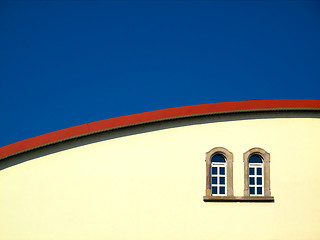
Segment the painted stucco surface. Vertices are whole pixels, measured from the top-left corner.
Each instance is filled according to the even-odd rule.
[[[319,156],[320,142],[320,118],[267,118],[259,119],[214,122],[169,128],[121,136],[52,153],[2,169],[0,173],[0,239],[8,240],[29,239],[35,240],[50,239],[61,240],[80,239],[320,239],[320,233],[320,186],[320,160]],[[260,147],[270,153],[271,193],[275,199],[275,203],[240,203],[204,202],[202,198],[205,194],[205,153],[215,147],[225,147],[234,154],[234,196],[243,196],[243,153],[254,147]]]

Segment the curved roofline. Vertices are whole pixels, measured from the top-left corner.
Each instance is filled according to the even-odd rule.
[[[229,102],[213,103],[172,108],[153,111],[118,117],[84,124],[48,133],[7,145],[0,148],[0,159],[2,159],[38,148],[67,140],[100,132],[137,125],[174,119],[196,116],[231,113],[245,112],[264,111],[307,110],[316,111],[320,111],[320,100],[298,99],[278,99],[276,100],[256,100]]]

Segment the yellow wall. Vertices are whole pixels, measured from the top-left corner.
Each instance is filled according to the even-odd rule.
[[[227,121],[178,127],[120,137],[54,153],[15,165],[0,171],[0,240],[27,239],[33,240],[110,239],[244,239],[320,239],[320,156],[320,118],[273,118],[269,119]],[[202,198],[205,194],[205,153],[214,147],[225,147],[234,154],[234,196],[243,196],[243,153],[254,147],[261,147],[271,154],[271,193],[275,198],[275,203],[237,203],[203,202]]]

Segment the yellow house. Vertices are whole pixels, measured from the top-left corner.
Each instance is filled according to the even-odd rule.
[[[0,240],[29,240],[136,239],[269,239],[320,239],[320,100],[256,100],[198,105],[161,110],[120,117],[86,124],[35,137],[0,148]]]

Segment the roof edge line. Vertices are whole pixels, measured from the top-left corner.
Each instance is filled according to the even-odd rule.
[[[273,100],[252,100],[232,102],[226,102],[195,105],[180,107],[164,109],[141,113],[129,115],[107,119],[93,122],[71,127],[41,135],[27,139],[1,147],[0,148],[0,160],[22,153],[53,144],[101,132],[144,124],[198,116],[246,112],[269,111],[295,111],[299,110],[312,111],[320,111],[320,100],[300,99],[277,99]]]

